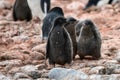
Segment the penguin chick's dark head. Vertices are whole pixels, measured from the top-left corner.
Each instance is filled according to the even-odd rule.
[[[82,24],[87,27],[94,26],[93,22],[90,20],[88,19],[84,21],[83,22]]]
[[[60,16],[61,17],[58,17],[55,19],[53,24],[54,26],[59,25],[61,26],[65,24],[66,23],[66,19],[65,18]]]
[[[52,8],[49,12],[50,14],[50,12],[54,12],[60,14],[64,16],[64,14],[62,8],[58,7],[56,7]]]
[[[94,31],[94,26],[95,26],[93,22],[89,19],[86,19],[86,20],[78,22],[78,24],[76,26],[76,35],[79,36],[81,28],[82,30],[83,28],[82,32],[83,30],[86,34],[89,34],[90,31],[91,33],[93,29]],[[88,32],[88,33],[87,33],[87,32]]]
[[[81,30],[80,34],[81,32],[81,35],[85,36],[89,36],[89,37],[93,36],[95,31],[93,30],[95,30],[95,26],[93,22],[91,20],[87,19],[88,20],[84,20],[82,23],[82,26],[80,30]]]
[[[68,22],[76,22],[77,20],[76,19],[72,17],[69,17],[65,20]]]

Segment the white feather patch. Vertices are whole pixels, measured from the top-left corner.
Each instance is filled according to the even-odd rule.
[[[27,0],[28,2],[28,4],[31,10],[32,14],[34,17],[39,17],[42,21],[44,19],[45,15],[45,13],[43,13],[40,5],[41,1],[42,0]]]
[[[63,27],[65,31],[66,31],[68,36],[70,40],[71,48],[71,59],[73,59],[73,45],[70,35],[67,30]]]

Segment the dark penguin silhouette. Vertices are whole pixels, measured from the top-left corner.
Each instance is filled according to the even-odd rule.
[[[79,29],[79,33],[80,31],[79,36],[77,43],[77,50],[78,54],[82,60],[83,59],[84,59],[85,56],[92,56],[94,60],[95,59],[99,59],[101,56],[101,38],[100,33],[95,25],[92,21],[87,19],[88,20],[85,20],[81,22],[79,22],[76,26],[77,28],[75,29]]]
[[[61,64],[59,65],[69,64],[71,63],[73,55],[73,51],[72,46],[73,48],[72,43],[72,41],[69,34],[65,28],[64,27],[65,22],[66,24],[66,19],[63,17],[59,17],[55,19],[54,23],[49,35],[47,43],[46,54],[46,58],[50,59],[49,60],[49,64],[52,65],[56,66],[54,65],[56,64]]]
[[[76,53],[77,55],[77,47],[76,34],[75,26],[78,22],[75,18],[71,17],[68,17],[67,20],[67,24],[65,24],[65,27],[70,35],[71,39],[72,39],[73,47],[73,58],[74,60]]]
[[[32,12],[32,15],[35,17],[39,17],[42,21],[44,18],[47,14],[50,9],[51,5],[51,0],[27,0],[29,6]]]
[[[13,17],[14,21],[21,20],[25,20],[30,21],[32,18],[32,14],[27,2],[27,0],[16,0],[13,7]]]
[[[110,4],[118,2],[120,0],[89,0],[84,9],[85,10],[93,6],[95,7],[96,5],[96,8],[100,8],[102,6],[106,4]]]
[[[55,7],[51,9],[43,20],[42,31],[42,38],[43,40],[47,40],[48,36],[49,33],[52,26],[52,24],[55,18],[60,16],[64,16],[64,14],[62,8],[58,7]]]

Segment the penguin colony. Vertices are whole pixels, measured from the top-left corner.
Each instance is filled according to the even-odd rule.
[[[65,18],[64,15],[63,9],[59,7],[55,7],[51,9],[50,8],[50,0],[16,0],[14,5],[13,8],[13,17],[14,21],[20,20],[24,20],[29,21],[31,20],[33,16],[36,16],[43,20],[42,31],[42,37],[43,41],[45,39],[47,40],[46,51],[46,59],[48,59],[49,64],[54,66],[55,68],[55,64],[65,65],[66,64],[70,64],[77,54],[78,56],[79,54],[80,59],[83,59],[87,57],[85,56],[90,56],[94,59],[100,59],[101,55],[101,46],[102,42],[100,33],[96,26],[94,22],[88,19],[81,21],[78,20],[72,17]],[[119,0],[89,0],[87,4],[84,9],[85,10],[94,5],[95,6],[100,7],[101,5],[114,3],[118,1]]]

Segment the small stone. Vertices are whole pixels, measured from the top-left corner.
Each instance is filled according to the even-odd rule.
[[[57,68],[54,68],[51,70],[50,71],[48,74],[48,75],[50,79],[61,80],[87,80],[88,79],[88,75],[81,71],[77,71],[73,69]]]
[[[42,44],[36,46],[32,48],[32,51],[36,51],[42,53],[46,54],[45,53],[46,49],[46,43]]]
[[[33,65],[28,65],[21,67],[20,70],[30,76],[31,78],[36,79],[41,77],[41,73],[38,71],[37,67],[36,67]]]
[[[16,73],[14,76],[14,80],[16,80],[24,78],[29,78],[30,80],[30,78],[27,74],[23,73]]]
[[[0,74],[0,80],[13,80],[11,79],[10,78],[6,76],[1,73]]]
[[[20,60],[4,60],[6,61],[1,61],[0,64],[0,66],[12,65],[16,66],[14,65],[18,66],[22,64],[22,61]]]
[[[116,59],[120,64],[120,53],[119,51],[116,55]]]
[[[34,51],[34,53],[33,51],[30,55],[32,59],[37,60],[41,60],[45,59],[45,57],[42,53]]]
[[[100,69],[99,72],[100,75],[109,75],[114,73],[114,69],[112,68],[102,68],[104,69]]]
[[[105,68],[102,66],[98,66],[93,68],[89,71],[89,74],[98,74],[100,72],[98,71]]]

